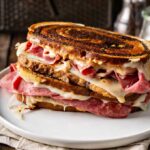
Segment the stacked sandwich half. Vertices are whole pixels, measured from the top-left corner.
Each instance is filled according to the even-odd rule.
[[[127,117],[130,112],[145,109],[148,105],[150,97],[150,64],[148,42],[141,40],[137,38],[108,31],[96,28],[88,27],[79,24],[58,22],[47,22],[43,23],[39,23],[31,26],[30,25],[26,43],[17,44],[17,50],[18,62],[15,64],[10,66],[10,72],[1,79],[0,86],[7,89],[8,91],[17,95],[17,99],[23,102],[29,109],[40,108],[45,108],[62,111],[72,111],[89,112],[98,115],[115,118],[120,118]]]

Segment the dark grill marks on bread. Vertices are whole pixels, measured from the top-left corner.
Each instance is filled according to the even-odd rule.
[[[114,63],[123,63],[129,61],[129,59],[147,59],[148,55],[147,46],[141,41],[137,38],[129,36],[126,36],[119,34],[103,30],[84,26],[80,26],[75,24],[71,24],[55,23],[43,23],[38,26],[38,24],[32,25],[29,29],[28,39],[33,38],[37,38],[39,39],[41,44],[44,45],[48,45],[51,47],[55,48],[57,52],[62,54],[60,55],[67,55],[67,57],[73,58],[88,59],[97,63],[101,60],[102,61],[108,61]],[[63,53],[59,52],[63,49]],[[69,55],[68,55],[64,53],[69,53]]]
[[[37,73],[30,70],[22,66],[18,65],[18,69],[20,74],[21,74],[21,77],[26,78],[28,80],[33,82],[34,83],[38,83],[51,86],[58,89],[62,90],[66,92],[71,92],[75,94],[81,95],[88,96],[90,95],[90,91],[88,89],[78,86],[72,85],[62,81],[48,77],[46,77],[41,74],[37,74]]]

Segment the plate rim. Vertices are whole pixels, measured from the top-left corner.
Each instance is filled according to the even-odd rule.
[[[3,117],[2,117],[0,113],[0,123],[10,130],[11,131],[18,135],[22,136],[28,139],[32,140],[36,142],[38,142],[55,146],[59,146],[69,148],[89,149],[94,148],[94,149],[105,148],[113,148],[128,145],[132,143],[140,141],[145,139],[149,137],[150,135],[150,131],[146,131],[132,136],[129,136],[121,138],[117,138],[106,140],[72,140],[59,138],[47,137],[40,136],[22,128],[17,126]],[[88,144],[94,144],[94,146],[90,147],[84,146]],[[106,144],[109,143],[108,145]],[[42,142],[41,140],[42,138]],[[58,144],[55,144],[56,143]],[[117,144],[114,144],[115,143]]]
[[[127,140],[131,139],[131,142],[127,142],[129,144],[130,144],[137,141],[135,138],[137,137],[139,139],[138,141],[145,139],[149,137],[150,137],[150,129],[130,136],[126,136],[119,138],[113,138],[101,140],[89,139],[84,140],[82,139],[79,140],[75,139],[74,140],[66,138],[65,139],[56,137],[53,137],[41,136],[37,134],[33,133],[30,131],[20,127],[9,121],[0,114],[0,123],[13,132],[12,130],[14,129],[15,132],[14,133],[18,135],[20,135],[34,141],[37,141],[40,142],[36,139],[41,139],[49,141],[56,141],[61,143],[65,143],[72,144],[70,143],[76,144],[80,144],[85,143],[83,144],[91,143],[96,144],[94,148],[96,149],[101,148],[112,148],[117,146],[112,146],[112,143],[118,141],[124,141],[124,143],[126,143],[125,141],[129,141]],[[3,73],[5,75],[9,70],[9,66],[1,71],[0,72],[0,77]],[[111,146],[107,145],[109,146],[100,147],[101,143],[106,143],[109,142]],[[84,146],[82,147],[68,146],[64,146],[62,147],[73,148],[83,148],[84,150]],[[123,146],[127,144],[118,144],[118,146]],[[62,144],[58,144],[58,146],[62,146]],[[88,148],[86,147],[86,149],[90,149]],[[49,143],[52,145],[54,144]],[[17,134],[16,132],[17,130]],[[43,141],[42,143],[44,143]],[[35,137],[35,140],[34,139]]]
[[[17,129],[15,130],[20,130],[20,131],[22,130],[25,134],[29,134],[34,136],[38,138],[38,137],[41,138],[50,139],[50,137],[46,137],[42,136],[39,137],[37,134],[33,133],[30,131],[24,129],[17,126],[11,122],[10,122],[2,116],[1,115],[0,113],[0,122],[2,122],[2,123],[7,125],[8,126],[13,126],[11,127]],[[101,141],[97,140],[82,140],[84,139],[80,140],[75,140],[75,142],[100,142],[100,141],[102,142],[118,140],[124,140],[126,138],[132,138],[134,136],[138,136],[142,135],[140,136],[147,134],[149,134],[150,136],[150,130],[146,131],[145,131],[134,135],[122,137],[123,138],[117,138],[105,140],[99,140]],[[52,139],[62,141],[64,140],[61,138],[55,138],[55,137]],[[65,138],[66,141],[69,142],[67,141],[71,142],[74,142],[74,140],[72,140]]]

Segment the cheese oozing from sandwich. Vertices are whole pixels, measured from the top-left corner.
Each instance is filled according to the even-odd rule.
[[[83,79],[88,82],[93,84],[96,86],[101,88],[105,90],[112,95],[117,98],[120,103],[124,103],[125,101],[125,95],[127,94],[121,86],[119,82],[116,80],[108,80],[108,83],[107,81],[107,77],[106,80],[94,78],[89,76],[84,75],[79,71],[72,68],[71,67],[70,72],[73,74]],[[146,63],[134,61],[132,61],[128,63],[123,64],[121,67],[116,65],[117,66],[110,64],[103,64],[103,62],[100,66],[100,68],[104,69],[108,72],[114,71],[119,74],[123,76],[124,76],[131,71],[129,70],[136,69],[140,72],[142,72],[148,81],[150,80],[150,74],[149,70],[150,62],[150,58]],[[35,54],[26,53],[26,57],[35,61],[39,61],[43,63],[47,63],[46,62],[43,58],[33,55]],[[64,70],[68,66],[66,65],[69,61],[66,63],[65,64],[63,60],[63,63],[55,64],[55,71],[59,71]],[[27,42],[23,43],[18,46],[17,55],[18,56],[24,52],[25,51]],[[46,46],[43,48],[45,52],[47,51],[51,52],[47,55],[50,57],[55,57],[56,55],[53,49],[52,49],[48,46]],[[75,60],[76,64],[82,66],[82,67],[87,66],[88,66],[87,62],[86,62],[79,60]],[[79,98],[81,99],[85,99],[87,98],[81,97]],[[62,94],[67,95],[69,94],[62,93]],[[105,77],[105,73],[103,73],[104,75]],[[76,96],[71,95],[74,97]],[[41,86],[40,84],[39,86]],[[47,86],[46,88],[48,88]]]
[[[97,86],[98,87],[99,87],[105,90],[117,98],[120,103],[124,103],[125,101],[125,96],[126,94],[121,87],[122,86],[118,83],[119,82],[114,80],[110,81],[110,79],[107,83],[107,80],[101,79],[97,79],[82,75],[79,71],[72,69],[69,71],[73,74],[74,74],[87,81],[90,83],[91,83]]]
[[[88,96],[72,93],[74,92],[70,92],[64,91],[55,87],[49,86],[51,85],[42,84],[38,82],[33,82],[32,79],[28,78],[28,76],[24,75],[23,71],[19,69],[18,68],[18,72],[21,77],[27,82],[32,83],[35,88],[43,88],[47,89],[53,93],[55,93],[61,96],[65,99],[69,99],[70,100],[75,99],[80,100],[82,101],[87,100],[91,97],[89,96]]]

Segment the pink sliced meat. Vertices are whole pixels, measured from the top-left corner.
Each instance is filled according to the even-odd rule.
[[[34,56],[37,56],[42,58],[43,56],[43,48],[39,46],[32,44],[26,51],[31,54],[34,54]]]
[[[59,95],[54,93],[53,93],[49,90],[45,88],[42,88],[34,86],[34,84],[24,81],[18,74],[16,71],[12,71],[14,72],[11,72],[4,76],[0,81],[0,87],[7,89],[10,93],[13,93],[31,96],[51,96],[55,95],[53,96]]]
[[[49,64],[54,64],[59,61],[61,57],[58,55],[57,55],[53,58],[51,58],[47,56],[43,56],[43,57],[48,63]]]
[[[72,106],[80,110],[92,113],[99,116],[103,116],[113,118],[123,118],[127,117],[130,112],[131,112],[132,108],[131,106],[123,104],[112,102],[108,102],[106,103],[101,100],[93,98],[90,98],[92,99],[86,101],[72,100],[68,100],[56,99],[55,101],[62,103],[62,104]]]
[[[150,82],[145,79],[144,74],[139,72],[136,76],[136,74],[132,75],[128,75],[123,78],[120,77],[122,76],[116,75],[116,76],[122,87],[125,91],[125,92],[130,93],[138,93],[140,94],[150,92]]]
[[[73,106],[74,107],[80,110],[89,112],[94,114],[99,115],[105,116],[113,118],[120,118],[127,117],[129,113],[130,113],[132,108],[131,105],[122,104],[114,102],[103,102],[103,101],[99,99],[91,98],[85,101],[66,99],[65,99],[61,96],[48,90],[49,89],[36,87],[31,83],[28,83],[22,79],[19,79],[19,82],[18,79],[18,75],[16,71],[13,71],[4,76],[0,81],[0,87],[5,88],[10,92],[12,93],[16,93],[25,95],[30,96],[48,96],[61,103],[65,105]],[[16,84],[15,87],[15,89],[13,85],[14,83]]]
[[[139,80],[138,78],[138,74],[136,73],[137,74],[125,75],[127,76],[122,76],[116,73],[116,74],[113,75],[116,77],[116,80],[117,78],[120,83],[123,89],[129,88],[130,87]]]
[[[25,48],[26,52],[27,52],[34,55],[35,56],[42,58],[43,58],[43,61],[44,59],[46,63],[50,64],[54,64],[62,58],[57,54],[56,57],[52,58],[48,56],[44,56],[43,53],[44,53],[44,49],[40,46],[30,43],[32,42],[27,42],[26,46],[26,50]]]
[[[92,77],[93,76],[96,74],[96,70],[90,65],[85,66],[87,67],[83,66],[80,66],[78,63],[78,65],[74,63],[72,63],[72,67],[77,70],[84,75],[87,76],[87,75]]]
[[[16,76],[17,76],[17,72],[15,71],[13,72],[11,72],[4,76],[0,81],[0,87],[7,89],[8,91],[12,93],[16,91],[14,90],[13,85],[13,81]]]
[[[12,63],[9,67],[11,72],[16,71],[17,70],[15,62],[13,65]]]
[[[150,85],[149,81],[146,80],[143,73],[139,73],[138,75],[139,79],[136,83],[129,87],[125,89],[126,92],[135,93],[135,92],[138,93],[145,93],[150,92]]]

